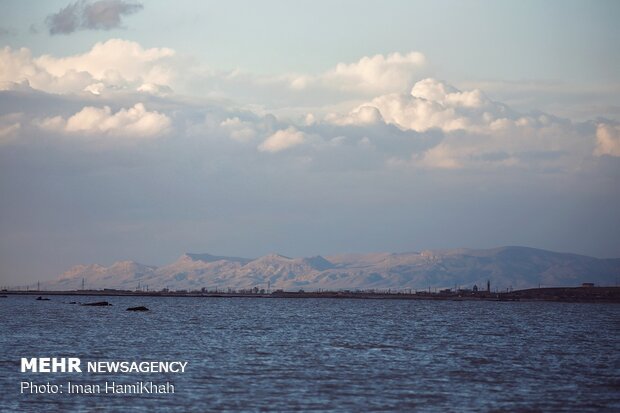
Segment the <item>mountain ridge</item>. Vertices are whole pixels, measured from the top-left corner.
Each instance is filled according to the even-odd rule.
[[[119,261],[107,267],[96,264],[74,266],[60,275],[56,280],[42,284],[49,289],[80,289],[83,279],[87,288],[98,289],[107,288],[130,289],[147,286],[152,290],[167,288],[172,290],[269,288],[290,290],[345,289],[421,289],[484,286],[488,280],[498,289],[546,286],[577,286],[584,282],[592,282],[599,285],[615,285],[620,277],[620,258],[604,259],[569,253],[563,253],[521,246],[505,246],[488,249],[476,249],[424,250],[420,252],[349,254],[292,258],[274,253],[256,258],[230,257],[201,253],[185,253],[172,263],[158,267],[127,261]]]

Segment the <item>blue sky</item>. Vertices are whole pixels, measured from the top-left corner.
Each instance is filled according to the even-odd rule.
[[[0,279],[10,284],[52,277],[74,264],[132,259],[157,266],[186,251],[253,256],[275,251],[293,256],[356,251],[408,251],[428,248],[487,247],[515,244],[601,256],[620,256],[620,191],[616,182],[620,176],[620,28],[620,6],[615,1],[440,1],[436,2],[282,1],[173,2],[99,1],[2,2],[0,22],[0,224]]]

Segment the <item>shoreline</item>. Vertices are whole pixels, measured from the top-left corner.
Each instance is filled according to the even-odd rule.
[[[4,290],[0,292],[0,296],[19,295],[42,296],[124,296],[147,297],[193,297],[216,298],[279,298],[366,299],[430,300],[469,301],[543,301],[566,302],[603,302],[620,303],[620,287],[559,287],[555,288],[537,288],[494,293],[485,291],[481,292],[464,291],[458,292],[420,292],[414,293],[392,292],[325,291],[319,292],[305,292],[277,291],[269,293],[248,293],[204,292],[196,291],[192,292],[156,291],[151,292],[108,289],[100,290],[68,290],[64,291],[44,290]]]

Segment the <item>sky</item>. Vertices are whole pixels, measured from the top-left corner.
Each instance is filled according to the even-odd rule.
[[[53,278],[74,265],[132,260],[149,265],[167,264],[186,251],[252,257],[274,252],[290,256],[326,255],[349,252],[399,252],[451,248],[483,248],[518,245],[603,257],[620,257],[620,30],[620,3],[613,1],[218,1],[59,0],[42,2],[0,1],[0,285],[15,286]]]

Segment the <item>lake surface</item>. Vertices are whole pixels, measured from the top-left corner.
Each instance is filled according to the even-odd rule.
[[[573,412],[620,411],[620,304],[583,304],[540,302],[472,302],[333,299],[300,299],[50,296],[51,301],[36,301],[34,296],[12,296],[0,299],[0,411],[127,411],[130,405],[133,411],[430,411],[558,411]],[[118,374],[20,373],[21,357],[78,357],[85,361],[188,361],[186,373]],[[158,383],[169,381],[175,386],[175,394],[114,395],[20,394],[20,381],[64,383],[68,380],[81,383],[152,381]],[[103,300],[113,303],[112,307],[90,307],[67,304],[71,301],[92,302]],[[124,311],[129,306],[145,305],[152,311],[141,313]]]

